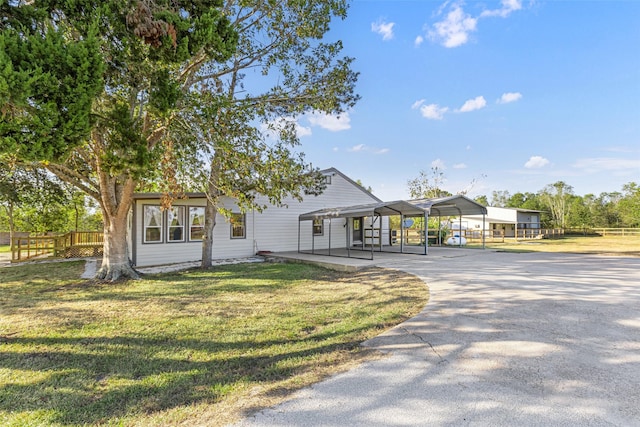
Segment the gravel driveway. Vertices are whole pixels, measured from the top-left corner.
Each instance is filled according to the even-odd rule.
[[[443,252],[439,255],[387,257],[376,263],[381,266],[396,268],[418,275],[430,286],[431,300],[421,314],[371,341],[367,345],[389,352],[389,357],[369,363],[300,391],[289,401],[244,420],[238,426],[495,426],[499,425],[640,426],[640,258],[540,253],[520,254],[458,249]]]

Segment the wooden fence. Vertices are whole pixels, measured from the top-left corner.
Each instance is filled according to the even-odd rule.
[[[50,257],[59,258],[69,258],[93,256],[101,256],[103,252],[103,232],[73,232],[55,235],[43,236],[19,237],[14,237],[11,242],[12,256],[12,262],[17,262],[24,261],[36,258],[46,258]]]
[[[566,229],[566,233],[569,234],[594,235],[609,236],[640,236],[640,228],[573,228],[569,229]]]
[[[465,238],[468,243],[482,243],[483,239],[487,243],[503,243],[507,239],[514,239],[519,240],[549,238],[555,238],[564,236],[564,229],[533,229],[517,229],[514,236],[505,236],[505,230],[484,229],[486,230],[474,229],[452,230],[446,232],[442,232],[442,238],[438,240],[438,229],[429,229],[428,234],[429,245],[434,246],[440,244],[445,244],[448,238],[457,235]],[[403,243],[409,245],[420,245],[424,244],[423,231],[412,229],[404,229]],[[392,230],[393,244],[400,244],[401,230]]]

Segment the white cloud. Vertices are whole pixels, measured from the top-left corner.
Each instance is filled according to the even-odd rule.
[[[307,117],[309,122],[312,126],[318,126],[329,131],[336,132],[351,129],[350,121],[350,117],[348,112],[341,113],[340,115],[336,115],[328,114],[320,112],[314,112]]]
[[[451,7],[444,20],[437,22],[433,25],[433,29],[428,32],[430,39],[443,45],[448,48],[456,47],[464,44],[468,42],[470,33],[476,31],[477,19],[472,17],[462,9],[461,3],[454,3]]]
[[[573,165],[574,168],[582,169],[591,173],[605,171],[619,172],[627,170],[640,170],[640,159],[604,157],[598,158],[590,158],[578,159]]]
[[[486,10],[481,13],[480,17],[500,17],[505,18],[509,16],[513,12],[522,9],[522,5],[521,0],[502,0],[502,7],[498,9],[492,10]]]
[[[414,41],[414,45],[417,47],[421,45],[424,41],[424,38],[420,35],[416,37]]]
[[[454,164],[453,167],[455,169],[466,169],[467,167],[468,166],[464,163],[457,163],[459,164]]]
[[[467,100],[459,110],[456,111],[460,112],[469,112],[480,109],[484,108],[487,104],[487,103],[483,96],[479,96],[473,99]]]
[[[297,136],[300,137],[308,136],[312,135],[312,131],[310,127],[307,127],[303,126],[296,122],[295,124]]]
[[[472,149],[471,145],[467,145],[466,148],[467,151],[470,151]]]
[[[312,135],[312,130],[310,127],[302,126],[296,119],[284,117],[280,117],[268,123],[263,123],[261,126],[262,131],[270,138],[274,139],[278,138],[278,133],[282,130],[287,126],[293,125],[297,136],[299,138]]]
[[[427,30],[427,35],[431,40],[448,48],[454,48],[465,44],[469,41],[471,33],[477,31],[478,20],[482,18],[495,17],[507,18],[512,12],[522,9],[522,0],[502,0],[500,8],[492,10],[485,10],[475,18],[463,10],[464,1],[460,0],[456,0],[452,2],[447,1],[441,6],[436,15],[438,16],[442,15],[444,10],[448,8],[446,15],[441,21],[435,23],[432,27]],[[417,47],[423,41],[421,36],[420,42],[416,39],[415,43]]]
[[[504,93],[501,97],[497,102],[500,104],[505,104],[517,101],[521,99],[522,98],[522,94],[518,92],[507,92],[509,93]]]
[[[370,147],[364,144],[358,144],[348,149],[347,151],[352,152],[369,152],[375,154],[384,154],[389,152],[390,150],[387,148],[377,149],[379,148]]]
[[[411,107],[412,109],[416,109],[423,105],[425,101],[425,99],[421,99],[414,102]]]
[[[431,104],[427,105],[423,105],[420,107],[420,111],[423,117],[432,120],[442,120],[445,113],[449,110],[448,107],[441,107],[436,104]]]
[[[433,168],[437,168],[441,170],[445,170],[446,168],[444,161],[443,161],[439,158],[431,162],[431,167]]]
[[[394,35],[393,30],[395,23],[392,22],[388,23],[381,20],[376,23],[371,23],[371,30],[376,33],[382,35],[383,40],[387,41],[393,39]]]
[[[533,156],[525,163],[524,167],[530,169],[541,168],[549,164],[549,160],[543,157],[539,156]]]

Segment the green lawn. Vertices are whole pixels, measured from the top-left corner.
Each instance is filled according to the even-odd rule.
[[[63,262],[0,268],[0,426],[47,425],[221,425],[284,398],[287,394],[373,355],[358,346],[363,341],[419,312],[425,305],[429,294],[425,284],[413,275],[377,268],[354,274],[342,274],[303,264],[247,264],[148,276],[142,280],[111,284],[80,280],[83,262]]]
[[[640,256],[640,236],[567,236],[562,238],[522,240],[506,239],[504,243],[487,243],[486,247],[490,249],[495,249],[507,251],[524,252],[559,252],[613,255],[636,256]],[[470,244],[469,247],[479,247],[482,245],[476,244]]]
[[[0,253],[10,253],[11,251],[11,246],[9,245],[0,245]]]

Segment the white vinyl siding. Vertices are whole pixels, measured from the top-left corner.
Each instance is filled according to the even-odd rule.
[[[135,265],[140,267],[202,260],[202,241],[194,238],[185,239],[184,243],[178,244],[168,242],[164,243],[148,244],[143,243],[143,205],[147,206],[160,201],[144,200],[138,200],[134,206],[136,210],[137,232],[134,249],[136,254],[131,254],[134,258]],[[252,215],[246,215],[246,239],[230,239],[230,222],[223,216],[218,214],[214,231],[213,242],[214,240],[212,259],[219,259],[251,256],[255,254],[253,243],[253,237],[250,233],[252,226]],[[180,202],[190,214],[194,212],[204,212],[205,199],[188,199]],[[236,210],[237,208],[231,199],[223,198],[224,208]],[[192,235],[197,238],[200,228],[197,223]],[[194,222],[191,222],[190,231],[192,226]],[[195,211],[190,210],[197,207]]]
[[[312,220],[299,223],[298,216],[303,213],[325,208],[371,203],[378,201],[338,173],[330,174],[330,183],[320,196],[307,195],[302,203],[292,198],[283,199],[283,206],[271,206],[266,198],[259,197],[255,202],[269,206],[261,213],[249,210],[244,216],[244,238],[231,238],[231,222],[221,215],[217,216],[214,230],[212,259],[218,259],[253,256],[258,251],[296,251],[298,247],[298,228],[300,224],[301,249],[310,248],[312,237],[318,247],[326,247],[330,236],[332,247],[344,247],[346,243],[345,219],[341,218],[323,221],[323,236],[313,236]],[[199,238],[202,234],[204,207],[206,202],[204,198],[180,200],[180,205],[185,207],[185,218],[182,224],[188,226],[188,235],[185,229],[184,244],[143,244],[143,206],[148,205],[160,204],[159,200],[137,200],[135,204],[136,231],[134,251],[134,262],[138,267],[200,260],[202,255],[202,242]],[[241,209],[232,200],[225,197],[221,200],[226,209],[237,212]]]
[[[348,206],[371,203],[379,201],[372,197],[339,174],[330,174],[331,182],[320,196],[306,196],[302,203],[292,199],[283,200],[286,207],[269,207],[261,214],[256,214],[256,245],[258,250],[278,252],[283,251],[296,251],[298,247],[298,215],[325,208]],[[313,226],[312,221],[304,221],[300,223],[300,231],[301,249],[310,249],[313,241],[316,247],[327,247],[331,238],[331,247],[346,247],[346,236],[345,219],[341,218],[326,219],[323,224],[323,236],[313,236]]]

